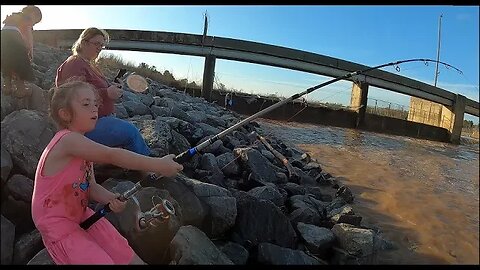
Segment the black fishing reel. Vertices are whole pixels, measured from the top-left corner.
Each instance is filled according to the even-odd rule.
[[[152,201],[153,207],[149,211],[145,212],[139,220],[139,227],[142,229],[146,229],[151,223],[155,219],[159,220],[161,224],[162,223],[168,220],[171,215],[175,215],[175,209],[173,205],[170,201],[161,198],[157,195],[152,197]],[[156,197],[161,201],[155,203]]]

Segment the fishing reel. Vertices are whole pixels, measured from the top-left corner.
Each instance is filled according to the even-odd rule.
[[[148,212],[142,213],[142,217],[139,220],[139,227],[142,229],[146,229],[151,223],[155,219],[156,219],[163,223],[169,219],[171,215],[175,215],[175,209],[173,205],[169,200],[163,199],[157,195],[152,196],[152,202],[153,206]],[[155,204],[155,199],[159,200]]]

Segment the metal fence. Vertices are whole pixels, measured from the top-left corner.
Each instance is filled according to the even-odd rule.
[[[468,137],[476,139],[480,139],[479,136],[479,125],[472,127],[464,127],[462,130],[462,136]]]

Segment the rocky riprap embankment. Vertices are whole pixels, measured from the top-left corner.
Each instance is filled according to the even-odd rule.
[[[253,122],[216,142],[185,164],[183,173],[172,179],[166,179],[140,190],[136,195],[144,212],[152,207],[152,196],[156,195],[170,200],[176,208],[176,215],[158,227],[137,234],[133,229],[133,203],[130,199],[125,210],[119,214],[110,213],[106,216],[128,240],[137,253],[149,264],[308,264],[357,264],[374,263],[378,249],[391,248],[391,243],[383,239],[376,230],[363,226],[360,216],[355,214],[349,204],[353,203],[354,197],[348,188],[321,169],[320,165],[307,154],[290,147]],[[70,53],[38,44],[35,48],[34,66],[37,79],[31,100],[29,109],[16,110],[10,97],[1,97],[1,264],[53,264],[31,219],[31,200],[35,170],[41,153],[57,130],[46,114],[45,92],[53,83],[56,68]],[[202,99],[193,97],[151,80],[147,93],[141,94],[126,91],[123,98],[116,104],[117,116],[132,122],[137,126],[155,155],[160,156],[170,153],[178,154],[241,120],[239,115]],[[127,171],[98,164],[95,168],[97,181],[113,192],[125,192],[139,179]],[[288,158],[299,178],[288,180],[286,167],[253,135],[252,131],[263,134],[275,149]],[[91,207],[98,210],[98,205],[92,202]]]

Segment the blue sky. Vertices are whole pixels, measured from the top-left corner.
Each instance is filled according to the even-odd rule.
[[[205,10],[209,17],[208,35],[259,42],[317,53],[371,66],[393,61],[414,58],[436,58],[438,38],[438,17],[443,13],[440,59],[462,70],[464,75],[440,66],[440,73],[437,84],[441,88],[464,95],[474,100],[479,101],[479,7],[471,6],[293,6],[123,6],[40,6],[44,18],[34,29],[82,29],[92,26],[108,29],[146,30],[202,34]],[[217,59],[216,68],[216,82],[251,93],[274,94],[286,97],[332,78],[279,68]],[[201,83],[203,71],[203,58],[168,54],[116,51],[104,51],[121,55],[123,59],[137,64],[143,62],[156,66],[160,71],[169,70],[178,78],[184,78]],[[351,83],[342,81],[311,93],[306,99],[349,104],[350,100]],[[371,87],[369,91],[369,105],[377,102],[380,106],[397,105],[408,106],[409,96]],[[422,63],[408,63],[400,66],[402,75],[434,85],[435,64],[426,66]],[[23,7],[1,5],[2,21],[6,15]],[[466,119],[478,122],[478,118],[466,115]],[[383,70],[397,72],[391,67]]]

